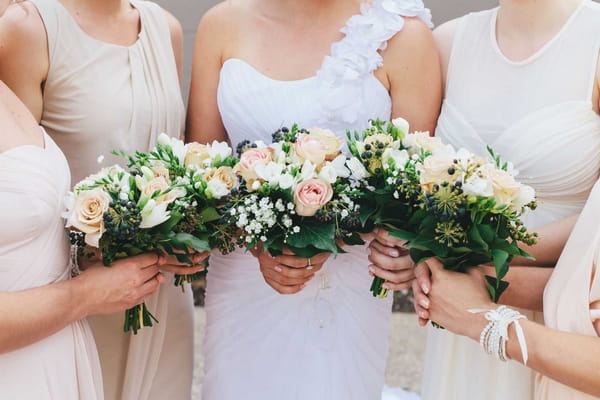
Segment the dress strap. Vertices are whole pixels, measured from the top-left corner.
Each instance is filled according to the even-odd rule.
[[[431,11],[425,7],[422,0],[373,0],[373,3],[366,2],[361,5],[361,13],[351,17],[341,31],[345,35],[343,39],[333,44],[330,56],[325,57],[317,76],[321,86],[321,97],[324,123],[329,125],[337,123],[348,125],[354,124],[362,106],[362,97],[357,95],[369,76],[378,68],[383,65],[383,59],[380,52],[387,47],[387,42],[404,27],[404,17],[415,17],[420,19],[432,28]]]

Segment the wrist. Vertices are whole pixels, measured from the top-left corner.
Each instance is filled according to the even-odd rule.
[[[73,320],[80,320],[95,313],[95,305],[93,301],[91,301],[92,297],[89,288],[87,275],[84,273],[67,281],[69,284],[71,309],[73,313]]]

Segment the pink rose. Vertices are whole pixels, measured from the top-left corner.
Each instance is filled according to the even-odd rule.
[[[242,153],[239,163],[235,167],[234,172],[243,177],[246,182],[254,181],[258,178],[254,168],[260,165],[266,165],[273,160],[273,150],[270,148],[250,148]]]
[[[301,182],[296,188],[294,194],[294,201],[296,213],[301,216],[305,216],[307,217],[314,216],[318,210],[332,199],[333,195],[333,190],[331,186],[326,180],[316,178]]]
[[[293,147],[295,154],[303,160],[307,160],[318,166],[324,162],[328,154],[328,147],[319,136],[308,134],[300,134],[295,142]]]

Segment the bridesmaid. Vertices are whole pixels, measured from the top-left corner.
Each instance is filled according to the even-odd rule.
[[[112,149],[148,150],[161,132],[177,137],[183,133],[184,108],[179,85],[182,34],[180,25],[173,17],[153,2],[133,0],[34,0],[9,7],[0,29],[11,41],[0,45],[0,75],[25,103],[65,154],[70,164],[73,183],[98,169],[97,158],[104,154],[106,165],[124,161],[109,154]],[[165,284],[146,303],[161,322],[150,329],[144,329],[136,336],[122,332],[122,313],[100,316],[89,319],[100,352],[106,400],[190,399],[193,364],[193,304],[191,290],[184,293],[173,285],[173,274],[167,274]],[[192,273],[202,269],[163,264],[162,271],[178,273]],[[206,255],[196,255],[197,262]]]
[[[539,373],[535,396],[535,400],[592,400],[600,397],[600,380],[597,375],[600,370],[600,277],[595,268],[600,264],[600,230],[597,225],[600,218],[600,182],[593,190],[544,291],[534,290],[526,285],[527,276],[523,273],[524,283],[514,290],[510,298],[503,299],[504,303],[516,302],[521,303],[535,296],[544,303],[545,326],[526,320],[519,320],[525,339],[520,343],[514,324],[508,331],[507,356],[523,364],[523,344],[528,356],[526,365]],[[453,332],[479,342],[481,332],[488,322],[482,313],[474,314],[467,311],[471,309],[492,310],[499,306],[490,302],[481,274],[474,271],[468,275],[445,271],[437,260],[432,259],[427,262],[427,267],[432,273],[432,287],[429,296],[429,313],[431,318]],[[513,382],[503,382],[509,389]],[[424,265],[418,269],[426,269]]]
[[[23,103],[0,81],[0,321],[0,390],[4,399],[66,400],[103,400],[103,392],[99,360],[91,331],[85,319],[87,315],[120,312],[142,301],[147,296],[155,292],[164,279],[159,272],[158,257],[153,253],[115,262],[110,270],[100,265],[91,266],[77,278],[69,279],[69,245],[61,213],[63,200],[70,186],[69,170],[65,158],[54,142],[38,125]],[[9,1],[1,0],[0,5],[0,20]]]
[[[441,26],[435,31],[445,76],[445,98],[436,133],[446,142],[485,155],[485,145],[490,144],[520,171],[519,178],[536,189],[539,202],[538,210],[525,216],[525,223],[540,232],[540,243],[530,250],[539,265],[554,266],[577,217],[598,177],[600,165],[600,136],[598,59],[600,48],[600,5],[588,0],[504,0],[497,9],[471,14]],[[503,364],[483,355],[474,343],[445,331],[432,329],[428,336],[422,398],[426,400],[445,398],[527,399],[533,397],[533,374],[517,364]],[[541,297],[536,295],[545,285],[552,270],[537,268],[512,268],[507,279],[513,283],[503,297],[509,296],[522,285],[532,294],[531,299],[518,296],[515,305],[541,311]],[[420,291],[427,291],[429,285],[426,273],[413,288],[422,325],[429,316],[426,308],[428,303]],[[393,272],[385,270],[387,279],[393,279]],[[522,260],[516,260],[515,264],[524,264]]]

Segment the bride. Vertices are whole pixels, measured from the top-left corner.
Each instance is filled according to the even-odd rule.
[[[304,127],[318,126],[330,129],[343,138],[346,129],[364,129],[369,119],[402,116],[416,129],[432,131],[439,111],[441,94],[441,76],[435,45],[429,28],[431,15],[420,0],[376,0],[362,4],[357,0],[232,0],[221,3],[206,14],[198,28],[190,96],[187,139],[202,142],[229,139],[234,146],[245,139],[270,141],[271,133],[295,122]],[[274,258],[258,250],[252,254],[240,251],[225,256],[213,254],[207,280],[204,400],[252,399],[269,400],[303,399],[322,400],[352,399],[365,400],[380,398],[384,380],[391,301],[373,298],[369,291],[368,261],[365,246],[353,246],[335,258],[324,255],[308,260],[289,255]]]

